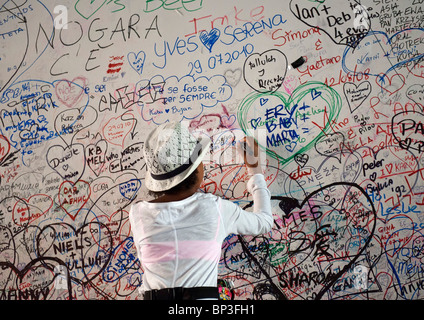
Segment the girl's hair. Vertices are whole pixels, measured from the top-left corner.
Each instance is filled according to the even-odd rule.
[[[155,198],[155,199],[165,195],[176,194],[190,189],[193,185],[197,183],[197,182],[199,171],[197,167],[189,176],[177,185],[173,187],[170,189],[162,191],[153,191],[149,190],[148,192],[149,196],[151,196]]]

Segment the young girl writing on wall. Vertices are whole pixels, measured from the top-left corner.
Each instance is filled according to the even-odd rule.
[[[197,192],[203,181],[203,158],[210,150],[210,141],[206,139],[196,139],[182,123],[168,123],[159,126],[150,133],[145,141],[144,152],[147,168],[145,182],[147,189],[157,197],[151,201],[140,201],[132,206],[129,215],[135,246],[144,271],[142,285],[145,300],[172,299],[192,300],[197,299],[218,299],[217,278],[222,242],[229,234],[256,235],[270,232],[273,222],[270,200],[270,194],[265,182],[260,163],[258,145],[252,137],[245,138],[239,143],[248,146],[241,151],[250,177],[247,183],[247,189],[252,194],[254,206],[253,212],[246,211],[230,201],[208,193]]]

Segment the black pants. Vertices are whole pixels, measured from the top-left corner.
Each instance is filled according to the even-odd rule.
[[[186,288],[178,287],[176,288],[168,288],[156,290],[144,291],[144,300],[186,300],[209,299],[219,299],[218,287],[200,287]]]

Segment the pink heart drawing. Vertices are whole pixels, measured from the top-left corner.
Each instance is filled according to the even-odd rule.
[[[55,86],[56,93],[58,100],[64,104],[68,107],[72,107],[79,102],[84,92],[84,89],[86,86],[87,79],[81,76],[75,78],[71,81],[65,79],[57,82]]]

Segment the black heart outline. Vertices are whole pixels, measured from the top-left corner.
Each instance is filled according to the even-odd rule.
[[[104,238],[104,239],[108,238],[109,242],[108,243],[109,245],[107,249],[102,248],[96,241],[93,245],[98,245],[104,252],[107,258],[97,273],[93,275],[89,278],[85,271],[82,267],[83,279],[87,279],[85,281],[71,276],[67,278],[71,278],[78,283],[85,285],[92,282],[93,279],[100,275],[109,263],[112,257],[112,250],[113,240],[110,232],[107,226],[100,222],[90,222],[83,224],[80,228],[76,229],[71,225],[65,222],[60,222],[47,225],[41,229],[36,239],[36,246],[37,252],[40,257],[52,259],[56,259],[60,260],[59,258],[46,256],[46,253],[53,247],[54,239],[50,244],[49,248],[43,248],[40,251],[40,238],[44,231],[51,227],[56,233],[56,231],[53,226],[64,225],[69,228],[75,232],[75,237],[82,240],[82,233],[80,232],[82,229],[87,227],[91,224],[95,224],[99,225],[99,229],[108,230]],[[82,259],[86,258],[82,249],[78,249],[76,250]],[[68,270],[68,266],[65,262],[65,266]],[[103,240],[103,236],[100,240]]]
[[[287,57],[283,52],[277,49],[270,49],[260,53],[253,53],[247,57],[243,65],[242,71],[242,75],[244,80],[249,86],[251,88],[257,92],[260,93],[267,94],[271,94],[275,92],[280,89],[284,82],[287,71],[288,62]],[[256,55],[260,58],[262,56],[269,52],[273,52],[271,51],[278,51],[284,58],[285,63],[286,67],[283,71],[284,71],[282,75],[282,81],[280,85],[273,90],[272,91],[268,90],[259,90],[252,85],[251,82],[246,79],[246,75],[245,70],[246,70],[246,66],[250,58]],[[262,104],[260,100],[261,106]]]
[[[334,182],[316,190],[311,193],[300,203],[295,199],[293,199],[288,207],[285,207],[285,212],[290,211],[296,207],[301,208],[314,196],[323,190],[336,186],[347,186],[348,188],[340,203],[344,202],[348,190],[353,187],[358,189],[370,204],[371,208],[371,220],[374,221],[372,229],[367,240],[364,244],[361,249],[348,264],[343,267],[339,272],[335,274],[327,284],[316,294],[315,300],[320,300],[322,297],[343,274],[351,267],[367,248],[374,235],[377,223],[377,213],[371,198],[361,186],[355,183],[349,182]],[[262,273],[267,279],[268,282],[279,296],[281,300],[286,300],[288,299],[280,288],[272,280],[272,278],[259,263],[256,258],[249,250],[243,237],[243,236],[238,235],[239,240],[242,245],[244,251],[252,261],[252,262],[258,266]],[[271,200],[277,200],[284,201],[288,199],[287,197],[279,196],[271,196]],[[250,203],[243,207],[244,210],[254,205],[252,200]]]
[[[43,266],[49,270],[54,271],[54,266],[53,268],[46,263],[48,261],[55,262],[58,264],[67,268],[67,264],[58,258],[50,257],[39,257],[29,262],[24,268],[20,270],[17,268],[12,263],[8,262],[0,262],[0,269],[4,269],[8,268],[15,273],[20,281],[22,281],[22,279],[33,266],[40,262]],[[67,284],[67,288],[69,300],[72,300],[72,294],[71,277],[66,277]],[[52,283],[53,282],[58,275],[54,275]],[[50,282],[48,285],[52,284]]]

